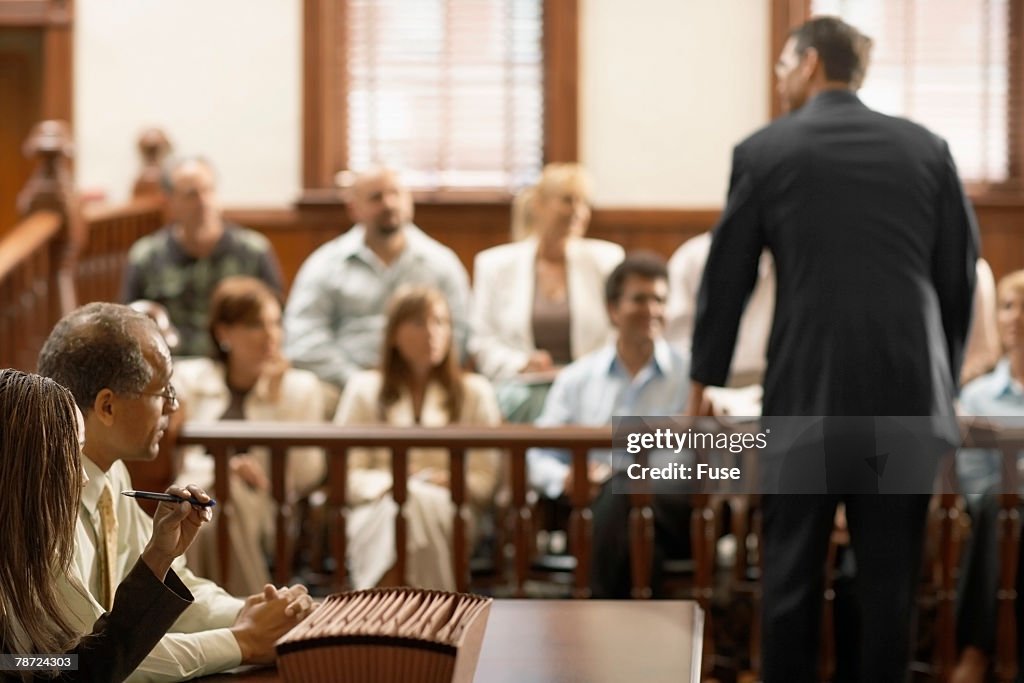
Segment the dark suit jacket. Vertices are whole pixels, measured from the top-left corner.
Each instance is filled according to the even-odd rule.
[[[776,307],[767,356],[764,398],[764,415],[916,415],[950,417],[970,314],[978,245],[977,229],[946,143],[919,125],[869,110],[851,91],[825,91],[797,111],[756,132],[735,149],[728,201],[715,233],[702,282],[692,353],[692,379],[710,385],[723,385],[727,378],[740,315],[756,279],[761,248],[767,246],[774,256],[778,282]]]
[[[91,633],[82,637],[78,644],[68,654],[78,654],[78,671],[61,671],[57,679],[40,674],[31,679],[38,680],[87,683],[108,683],[122,681],[130,675],[149,653],[181,614],[193,601],[192,595],[171,568],[162,584],[140,559],[117,588],[112,609],[97,620]],[[19,680],[12,671],[0,675],[4,679]]]

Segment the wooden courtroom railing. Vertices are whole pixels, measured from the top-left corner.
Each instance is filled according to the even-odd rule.
[[[56,121],[43,121],[34,128],[25,144],[25,154],[36,159],[36,168],[18,197],[18,210],[25,218],[0,238],[0,367],[13,367],[28,371],[35,370],[38,350],[60,316],[74,306],[74,294],[71,273],[74,249],[80,239],[80,233],[72,219],[70,178],[67,168],[71,148],[66,125]]]
[[[514,553],[512,592],[523,597],[535,548],[525,452],[536,445],[571,451],[573,478],[571,489],[570,550],[577,562],[572,584],[574,597],[588,596],[592,534],[586,460],[589,449],[610,447],[611,428],[581,428],[540,429],[522,425],[482,428],[454,426],[440,429],[381,427],[357,428],[321,425],[221,421],[217,423],[185,426],[177,443],[203,445],[215,459],[215,481],[227,481],[230,455],[254,445],[268,446],[272,455],[272,494],[278,503],[275,578],[280,584],[290,580],[291,551],[286,532],[292,521],[294,502],[286,499],[284,478],[286,449],[293,446],[318,446],[328,454],[328,514],[331,542],[336,564],[333,586],[338,590],[345,589],[347,450],[354,447],[379,447],[392,449],[393,498],[401,511],[407,499],[408,450],[417,447],[442,447],[450,450],[451,498],[455,512],[453,555],[458,590],[466,590],[469,584],[465,457],[468,448],[497,448],[507,452],[511,494],[510,512]],[[934,594],[937,636],[934,661],[939,677],[949,671],[955,657],[955,587],[960,545],[957,529],[959,496],[947,492],[937,495],[929,529],[934,538],[925,587]],[[1001,568],[998,599],[996,671],[999,681],[1012,681],[1017,671],[1014,606],[1020,525],[1017,494],[1002,494],[999,533]],[[692,525],[696,574],[694,595],[708,611],[712,592],[716,533],[714,505],[703,493],[695,497]],[[633,597],[649,597],[653,528],[648,494],[631,494],[631,561],[634,571]],[[1006,491],[1016,491],[1016,457],[1024,448],[1024,429],[1007,429],[964,422],[965,446],[1000,449],[1005,455]],[[395,521],[398,576],[404,577],[406,522],[400,513]],[[220,565],[226,571],[229,549],[227,524],[218,524]],[[222,506],[220,515],[232,515],[228,486],[216,487]]]
[[[77,255],[74,279],[78,305],[96,301],[119,301],[120,290],[129,250],[138,239],[157,230],[164,222],[164,199],[157,194],[133,199],[123,206],[87,208],[83,213],[88,239]]]
[[[510,511],[514,555],[512,593],[519,598],[526,595],[525,587],[536,547],[526,459],[527,448],[542,447],[565,449],[571,453],[572,480],[570,490],[569,549],[576,562],[571,585],[573,597],[589,597],[592,541],[591,488],[586,460],[591,449],[608,449],[612,441],[611,428],[572,427],[541,429],[526,425],[508,425],[491,428],[452,426],[443,428],[351,427],[324,425],[223,421],[201,425],[185,424],[178,438],[178,445],[201,445],[214,457],[214,481],[227,481],[230,456],[256,445],[267,447],[271,455],[271,492],[277,504],[275,552],[275,580],[282,584],[290,580],[292,547],[288,535],[294,517],[294,502],[286,497],[285,462],[289,447],[312,446],[322,448],[328,456],[327,515],[335,572],[331,580],[336,591],[346,589],[346,495],[348,478],[347,451],[356,447],[389,448],[392,454],[393,499],[401,512],[407,499],[408,449],[420,447],[445,448],[450,452],[450,493],[454,512],[452,560],[458,591],[469,589],[469,548],[465,465],[468,448],[502,449],[507,455],[510,495]],[[710,620],[716,523],[709,495],[698,493],[691,497],[693,516],[691,521],[695,564],[693,596],[705,611],[705,619]],[[630,549],[634,570],[634,597],[650,598],[654,528],[651,495],[631,493],[630,526],[634,539]],[[396,575],[404,581],[406,562],[406,520],[400,512],[395,518]],[[223,577],[229,569],[228,523],[220,522],[217,527],[220,568]],[[230,487],[215,485],[221,520],[235,514],[230,503]],[[706,620],[705,662],[713,661],[713,640]]]
[[[1000,683],[1010,683],[1016,680],[1019,663],[1017,657],[1017,631],[1019,626],[1016,621],[1017,579],[1021,525],[1019,510],[1021,499],[1019,494],[1017,465],[1018,455],[1024,451],[1024,427],[1001,425],[974,420],[967,431],[965,446],[993,449],[1002,453],[1002,482],[999,496],[1000,508],[997,523],[997,535],[999,550],[999,572],[997,596],[996,637],[996,649],[993,667],[996,678]]]
[[[271,452],[272,494],[278,503],[275,571],[280,582],[289,579],[290,561],[285,533],[292,519],[292,502],[286,499],[284,476],[286,450],[293,446],[314,446],[323,448],[328,457],[328,517],[331,521],[332,550],[337,562],[333,584],[338,590],[346,586],[345,549],[346,495],[348,475],[347,450],[356,447],[380,447],[392,449],[393,498],[401,511],[407,499],[408,449],[419,447],[447,448],[450,453],[450,493],[456,516],[453,532],[453,559],[458,588],[465,591],[469,582],[465,462],[467,448],[490,448],[507,450],[516,560],[514,570],[516,595],[523,595],[533,543],[530,537],[532,514],[529,506],[525,450],[536,445],[570,450],[576,484],[571,495],[570,548],[578,563],[573,592],[581,598],[589,593],[589,555],[591,534],[586,459],[591,448],[608,448],[611,441],[610,428],[570,428],[541,430],[522,424],[483,429],[477,427],[415,428],[379,427],[358,428],[321,425],[224,421],[205,425],[186,424],[178,438],[179,445],[202,444],[215,459],[215,481],[227,481],[229,456],[254,445],[266,446]],[[397,574],[405,578],[405,521],[402,514],[396,515]],[[222,573],[228,566],[227,524],[218,524]],[[232,515],[228,486],[217,486],[216,492],[223,503],[219,515]]]
[[[62,237],[64,219],[58,212],[44,210],[34,212],[0,240],[0,367],[11,367],[31,371],[35,369],[38,351],[53,325],[62,313],[62,279],[59,265],[63,260],[64,248]]]
[[[66,124],[56,121],[43,121],[35,127],[25,145],[25,152],[37,159],[37,168],[19,196],[19,209],[26,218],[0,237],[0,367],[13,367],[30,371],[35,369],[37,356],[42,344],[59,318],[79,305],[93,301],[117,301],[128,250],[138,238],[155,230],[163,224],[164,197],[154,193],[136,198],[120,207],[89,208],[78,214],[68,169],[72,147]]]

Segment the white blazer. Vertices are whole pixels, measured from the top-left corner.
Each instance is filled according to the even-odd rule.
[[[535,287],[535,265],[538,240],[532,237],[522,241],[489,248],[477,254],[474,263],[471,351],[474,355],[478,371],[492,379],[502,379],[514,376],[527,362],[535,347],[532,326],[532,316]],[[570,238],[566,247],[571,354],[573,361],[604,345],[609,339],[612,332],[604,300],[605,279],[624,258],[623,247],[607,241],[584,238]]]

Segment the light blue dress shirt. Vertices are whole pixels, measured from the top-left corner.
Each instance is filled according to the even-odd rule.
[[[437,288],[447,299],[451,312],[454,338],[460,351],[464,350],[468,332],[468,275],[455,253],[410,223],[403,227],[407,242],[404,250],[391,265],[384,264],[365,243],[365,227],[359,225],[317,249],[304,263],[296,276],[284,314],[285,353],[295,366],[312,371],[322,379],[342,387],[355,372],[379,365],[387,301],[402,285],[428,285]]]
[[[543,411],[534,424],[539,427],[568,426],[601,426],[609,424],[615,416],[672,416],[682,414],[690,394],[689,362],[662,339],[656,342],[654,352],[648,364],[632,378],[618,357],[615,345],[611,344],[581,358],[567,366],[559,373],[546,399]],[[534,448],[527,453],[530,484],[550,498],[558,497],[563,491],[565,479],[570,469],[568,452],[560,449],[546,449]],[[589,455],[590,460],[611,463],[611,451],[594,449]]]
[[[1009,359],[1003,358],[991,372],[972,381],[963,388],[960,395],[961,414],[996,418],[1003,417],[1024,418],[1024,389],[1011,377]],[[981,494],[994,485],[999,484],[1001,478],[1000,453],[994,450],[978,449],[962,449],[956,456],[957,473],[962,492],[969,495]]]

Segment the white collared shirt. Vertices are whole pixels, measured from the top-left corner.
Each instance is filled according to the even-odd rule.
[[[91,631],[95,622],[104,612],[97,598],[102,577],[97,554],[97,544],[101,537],[97,505],[102,488],[109,483],[114,494],[115,515],[118,521],[117,553],[114,561],[116,581],[120,583],[138,559],[152,534],[152,519],[131,499],[120,495],[121,491],[132,489],[130,476],[124,464],[117,460],[106,474],[88,458],[83,456],[82,460],[89,479],[83,490],[76,530],[76,552],[67,579],[61,581],[60,590],[72,622],[83,635]],[[127,680],[132,683],[180,681],[232,668],[241,662],[241,654],[236,639],[229,630],[244,602],[229,595],[214,583],[196,576],[186,568],[184,557],[178,557],[172,566],[184,585],[193,593],[195,600]]]

